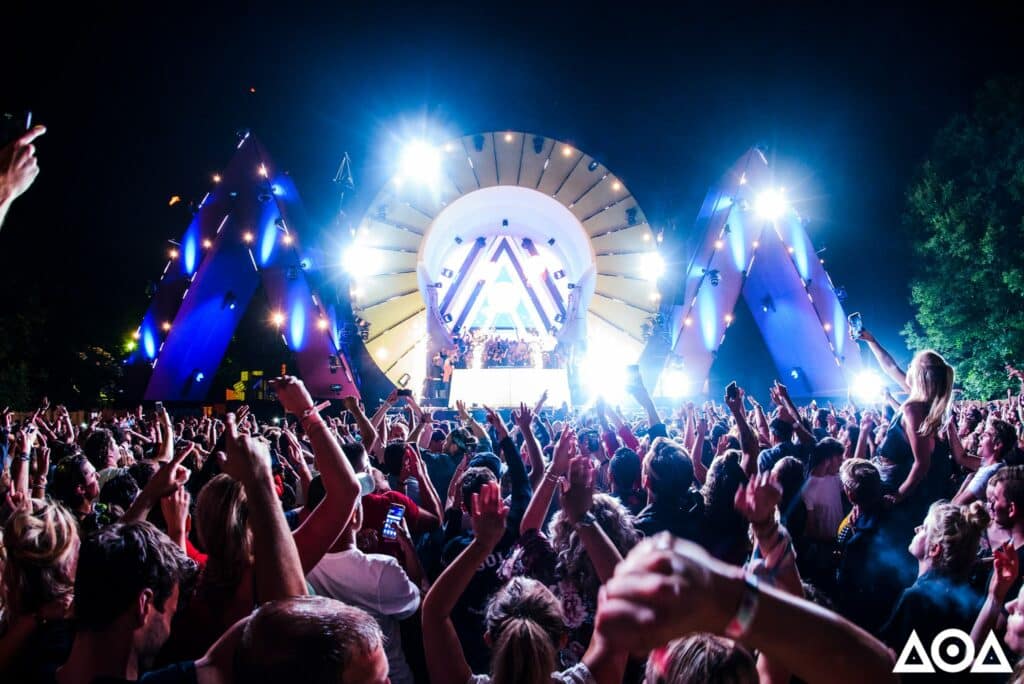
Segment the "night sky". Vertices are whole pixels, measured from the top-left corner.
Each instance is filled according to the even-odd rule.
[[[710,3],[669,11],[621,2],[606,6],[508,3],[493,8],[362,6],[334,3],[303,11],[281,2],[242,11],[192,9],[177,3],[162,16],[101,10],[9,15],[0,103],[4,111],[30,108],[50,132],[36,143],[42,172],[31,192],[17,201],[0,234],[5,320],[39,307],[50,322],[33,343],[38,353],[57,359],[85,343],[116,347],[134,329],[146,307],[146,283],[158,278],[166,259],[167,239],[180,237],[190,217],[183,205],[167,207],[171,195],[198,200],[234,149],[236,129],[247,127],[263,140],[279,165],[292,171],[314,223],[305,227],[306,240],[329,227],[338,198],[330,181],[345,150],[353,156],[360,202],[368,202],[389,173],[398,140],[428,126],[439,139],[489,130],[524,130],[566,140],[608,165],[634,192],[652,224],[686,238],[708,186],[752,144],[763,143],[819,248],[835,283],[848,288],[847,309],[862,311],[867,326],[906,359],[897,331],[911,315],[908,286],[909,238],[901,222],[905,191],[939,128],[954,114],[968,109],[974,92],[990,77],[1021,74],[1021,20],[1009,3],[972,3],[969,9],[825,8],[809,2],[743,9],[732,3]],[[712,377],[735,374],[759,383],[775,374],[750,319],[741,311],[727,338]]]

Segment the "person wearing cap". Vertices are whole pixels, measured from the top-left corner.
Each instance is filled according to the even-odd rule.
[[[455,448],[453,443],[449,442],[444,431],[435,428],[431,433],[427,447],[421,451],[422,459],[426,467],[427,473],[437,493],[447,492],[455,472],[462,460],[465,452]]]

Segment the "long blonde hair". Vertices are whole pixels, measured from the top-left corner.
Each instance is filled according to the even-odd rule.
[[[6,558],[3,568],[2,584],[6,606],[15,615],[33,614],[43,606],[56,600],[70,599],[73,593],[75,563],[79,546],[78,526],[73,515],[60,504],[40,499],[31,499],[14,513],[3,528],[1,547]]]
[[[200,491],[194,513],[200,545],[208,557],[203,576],[204,590],[219,594],[223,598],[233,593],[242,580],[245,573],[253,562],[252,536],[248,526],[248,513],[247,498],[241,484],[226,474],[220,474],[213,478]]]
[[[924,350],[916,353],[907,371],[907,381],[911,391],[907,402],[922,402],[928,406],[928,412],[918,430],[919,435],[927,437],[936,435],[946,424],[950,412],[955,371],[940,354],[932,350]]]

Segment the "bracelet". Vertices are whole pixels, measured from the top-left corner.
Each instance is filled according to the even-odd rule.
[[[747,573],[743,575],[744,585],[744,591],[737,609],[736,613],[725,627],[725,636],[734,640],[740,640],[746,635],[750,628],[756,615],[759,602],[759,580],[755,575]]]
[[[549,483],[554,484],[558,484],[560,477],[559,475],[548,469],[544,476],[544,480]]]

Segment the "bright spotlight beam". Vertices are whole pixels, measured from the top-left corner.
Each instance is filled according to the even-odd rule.
[[[675,368],[665,369],[662,375],[660,387],[662,395],[667,398],[676,399],[682,398],[690,394],[690,380],[686,373],[679,369]]]
[[[850,386],[850,392],[855,399],[862,403],[876,403],[882,401],[884,394],[885,384],[881,377],[873,371],[863,371],[853,378],[853,381]]]
[[[376,250],[360,245],[353,245],[344,252],[342,259],[342,266],[350,275],[357,278],[372,274],[379,270],[381,260],[380,253]]]
[[[655,281],[664,275],[666,267],[664,260],[658,252],[646,252],[641,257],[641,267],[643,276],[649,280]]]
[[[437,186],[441,172],[441,156],[439,150],[425,141],[417,140],[409,143],[403,149],[399,161],[398,173],[401,180],[409,180],[432,188]]]
[[[774,221],[781,217],[788,210],[788,205],[781,191],[777,190],[767,190],[758,195],[755,202],[755,209],[758,215],[765,220]]]

